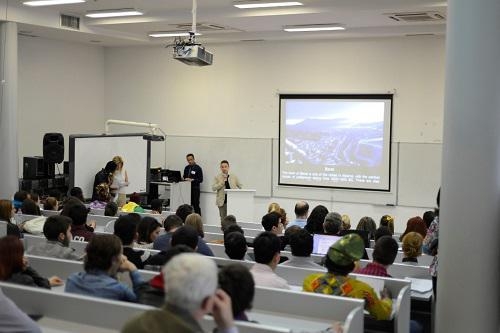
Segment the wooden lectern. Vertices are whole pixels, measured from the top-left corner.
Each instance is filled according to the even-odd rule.
[[[250,189],[225,189],[225,193],[227,194],[227,211],[228,215],[232,215],[236,216],[238,223],[239,221],[246,222],[254,222],[254,198],[256,190]]]

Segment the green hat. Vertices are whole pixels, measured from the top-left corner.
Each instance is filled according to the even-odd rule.
[[[362,258],[364,251],[364,240],[358,235],[353,233],[344,236],[332,245],[330,247],[327,253],[328,258],[334,263],[340,266],[346,266]]]

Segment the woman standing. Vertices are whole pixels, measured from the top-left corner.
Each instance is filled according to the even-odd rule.
[[[117,167],[113,175],[113,181],[110,187],[112,196],[114,194],[114,200],[120,208],[122,206],[126,203],[126,188],[129,184],[127,171],[123,168],[124,162],[122,156],[115,156],[112,161],[116,163]]]

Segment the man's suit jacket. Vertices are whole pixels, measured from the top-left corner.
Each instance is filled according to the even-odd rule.
[[[221,208],[224,204],[225,196],[225,183],[224,178],[222,173],[221,173],[214,178],[214,184],[212,185],[212,189],[213,191],[217,191],[216,198],[216,205]],[[231,189],[241,189],[242,185],[234,174],[230,174],[228,180],[229,180],[229,184]]]

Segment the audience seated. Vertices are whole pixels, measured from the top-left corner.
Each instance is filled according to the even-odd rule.
[[[285,229],[287,228],[289,223],[289,219],[288,219],[286,211],[281,207],[279,211],[279,212],[281,216],[281,221]]]
[[[161,230],[161,225],[155,218],[148,216],[144,216],[138,224],[137,229],[138,237],[137,242],[133,244],[135,248],[140,248],[153,249],[153,242],[157,239],[160,234]]]
[[[394,232],[394,219],[392,216],[388,215],[383,215],[380,220],[380,225],[378,226],[384,226],[388,227],[392,234],[393,236]]]
[[[182,222],[184,223],[186,219],[189,214],[194,213],[194,209],[191,205],[185,204],[183,204],[178,207],[176,211],[176,215],[180,218],[181,218]]]
[[[387,271],[388,266],[392,265],[397,255],[398,249],[398,243],[390,236],[382,236],[376,241],[373,253],[373,261],[363,268],[356,272],[359,274],[387,277],[392,277]]]
[[[281,243],[278,237],[274,233],[266,231],[257,236],[254,241],[254,253],[256,264],[253,265],[251,271],[256,285],[284,289],[291,289],[286,280],[273,273],[280,261],[280,251]]]
[[[402,244],[403,254],[402,262],[408,264],[418,265],[418,258],[422,253],[422,249],[423,237],[419,233],[415,232],[408,232],[403,238]]]
[[[328,209],[325,206],[319,205],[315,207],[314,207],[309,216],[307,219],[307,222],[305,228],[308,231],[312,234],[323,234],[324,230],[323,228],[323,224],[325,217],[328,213]]]
[[[432,211],[426,211],[423,215],[423,220],[427,228],[429,228],[431,224],[434,220],[436,216],[436,214]]]
[[[166,295],[166,305],[160,309],[147,311],[127,323],[121,332],[126,333],[185,332],[203,332],[199,322],[205,314],[212,313],[219,332],[238,332],[234,326],[230,297],[225,292],[217,288],[217,267],[213,261],[197,254],[189,253],[183,253],[173,258],[165,267],[163,271],[166,282],[165,288],[169,291]]]
[[[229,226],[238,224],[237,223],[236,218],[234,215],[228,215],[221,220],[221,228],[222,232],[226,232],[225,231]]]
[[[45,200],[45,201],[43,206],[44,210],[58,211],[59,209],[59,203],[56,198],[52,197],[47,197]]]
[[[371,217],[365,216],[360,219],[356,227],[356,230],[361,230],[366,231],[370,234],[368,234],[369,239],[374,239],[374,235],[377,228],[375,222]]]
[[[197,231],[198,235],[202,238],[204,237],[203,223],[201,215],[200,215],[196,213],[192,213],[187,216],[185,221],[185,225],[188,225],[192,227]]]
[[[184,225],[176,230],[172,235],[171,240],[171,247],[179,244],[183,244],[189,246],[199,253],[208,256],[214,256],[213,252],[207,245],[205,241],[200,237],[195,229],[190,226]]]
[[[72,260],[80,260],[79,256],[75,254],[74,249],[68,247],[72,238],[71,229],[71,220],[69,217],[58,215],[54,215],[49,217],[48,217],[43,227],[43,233],[46,238],[46,242],[38,244],[29,248],[27,253],[33,255]]]
[[[118,218],[114,224],[114,234],[120,238],[123,248],[123,255],[139,269],[144,269],[144,261],[146,261],[149,256],[149,251],[147,254],[143,251],[133,249],[134,241],[138,240],[137,225],[136,220],[132,217],[128,215],[123,215]]]
[[[399,240],[402,241],[403,237],[410,232],[415,232],[419,233],[422,237],[422,238],[426,236],[427,231],[427,227],[424,221],[421,217],[418,216],[410,218],[407,222],[407,225],[405,230],[401,236],[400,236]]]
[[[297,225],[295,225],[286,229],[284,235],[280,240],[282,243],[282,250],[291,251],[290,242],[290,238],[292,234],[302,229],[302,228]],[[281,263],[283,262],[285,261],[281,261]]]
[[[304,291],[363,299],[365,300],[365,308],[375,319],[382,320],[389,320],[392,310],[392,300],[389,294],[384,293],[380,300],[376,293],[368,284],[350,277],[347,275],[355,268],[355,261],[359,260],[363,254],[364,242],[360,236],[356,234],[347,234],[331,246],[325,258],[325,265],[328,270],[326,274],[313,274],[305,278],[303,285]]]
[[[7,224],[7,235],[16,236],[14,237],[20,238],[21,236],[21,232],[19,228],[15,223],[14,217],[15,213],[15,210],[13,205],[11,201],[9,200],[0,200],[0,221],[6,222]]]
[[[279,204],[275,202],[273,202],[269,204],[267,212],[269,213],[272,212],[276,212],[280,213],[280,208],[281,208]]]
[[[85,203],[85,198],[84,198],[82,189],[79,187],[74,187],[70,189],[69,194],[70,197],[75,198],[79,200],[83,203]]]
[[[24,256],[24,250],[22,242],[16,236],[7,236],[0,239],[0,281],[2,281],[29,286],[40,287],[49,289],[53,286],[58,286],[63,284],[63,282],[58,276],[53,276],[48,279],[41,276],[34,269],[30,267],[27,260]]]
[[[313,249],[313,237],[306,229],[300,229],[290,235],[290,242],[292,257],[280,265],[285,266],[289,266],[303,268],[319,269],[323,269],[323,267],[315,263],[311,257]]]
[[[225,252],[230,259],[239,260],[244,260],[246,255],[247,249],[247,245],[246,240],[243,234],[239,232],[235,231],[229,233],[224,236],[224,242]]]
[[[153,199],[150,204],[151,212],[153,214],[161,214],[163,210],[163,200],[161,199]]]
[[[36,235],[41,235],[43,232],[43,227],[46,220],[46,216],[41,216],[41,212],[39,207],[36,202],[31,199],[25,199],[21,207],[21,213],[27,215],[33,215],[38,217],[28,220],[23,223],[19,227],[25,232]]]
[[[227,226],[227,228],[223,231],[224,237],[228,234],[232,232],[238,232],[244,235],[244,231],[239,225],[235,224],[230,224],[232,225]]]
[[[218,276],[220,288],[226,292],[231,299],[232,311],[234,319],[242,321],[248,321],[248,318],[245,312],[247,310],[251,310],[253,300],[255,292],[255,284],[252,275],[248,269],[248,268],[240,264],[231,264],[220,268]]]
[[[31,198],[29,193],[25,191],[21,190],[16,192],[15,193],[13,197],[12,204],[14,209],[14,213],[19,213],[21,206],[24,201],[24,200],[29,199]]]
[[[139,303],[160,307],[164,304],[165,298],[165,291],[164,287],[165,283],[163,272],[162,272],[154,277],[147,283],[141,286],[138,292]],[[165,265],[175,256],[182,253],[192,253],[193,249],[185,245],[177,245],[172,247],[166,252],[161,252],[153,256],[148,259],[148,268],[153,270],[160,271],[163,266]]]
[[[154,240],[153,245],[153,249],[163,251],[167,251],[170,247],[170,242],[172,234],[175,230],[183,225],[183,220],[176,215],[170,215],[165,218],[164,223],[165,234],[159,236]]]
[[[331,212],[326,215],[324,220],[323,225],[324,234],[329,235],[338,235],[339,232],[341,228],[342,222],[342,217],[339,213],[333,212]]]
[[[380,226],[375,232],[374,237],[375,243],[380,237],[385,236],[392,236],[392,234],[388,227],[384,226]]]
[[[351,228],[350,217],[348,215],[344,214],[342,216],[342,223],[341,230],[350,230]]]
[[[0,332],[12,333],[16,332],[35,333],[42,333],[41,329],[38,326],[32,319],[18,308],[10,299],[5,296],[0,289],[0,307],[1,311],[0,318]]]
[[[104,208],[104,216],[108,216],[112,217],[116,216],[116,215],[118,211],[118,206],[115,202],[111,201],[112,202],[108,202]]]
[[[279,213],[275,212],[271,212],[263,216],[262,219],[261,223],[265,231],[271,232],[277,235],[281,235],[283,231],[283,225],[281,222],[281,216]]]
[[[296,225],[302,228],[306,226],[309,213],[309,206],[307,202],[303,201],[300,201],[296,203],[294,211],[296,216],[295,220],[290,223],[289,223],[288,227],[292,227],[292,226]]]
[[[122,253],[122,245],[120,239],[114,235],[96,235],[90,241],[86,249],[86,255],[84,258],[84,272],[80,272],[71,274],[66,281],[65,290],[67,292],[123,301],[136,302],[137,298],[136,292],[144,283],[135,265],[129,261]],[[116,278],[117,272],[128,272],[133,286],[134,291],[124,284],[120,283]]]
[[[71,199],[66,202],[62,211],[60,215],[69,217],[72,221],[72,230],[73,240],[78,241],[84,241],[89,242],[94,235],[95,222],[92,223],[92,225],[87,225],[88,210],[81,201],[75,199]]]

